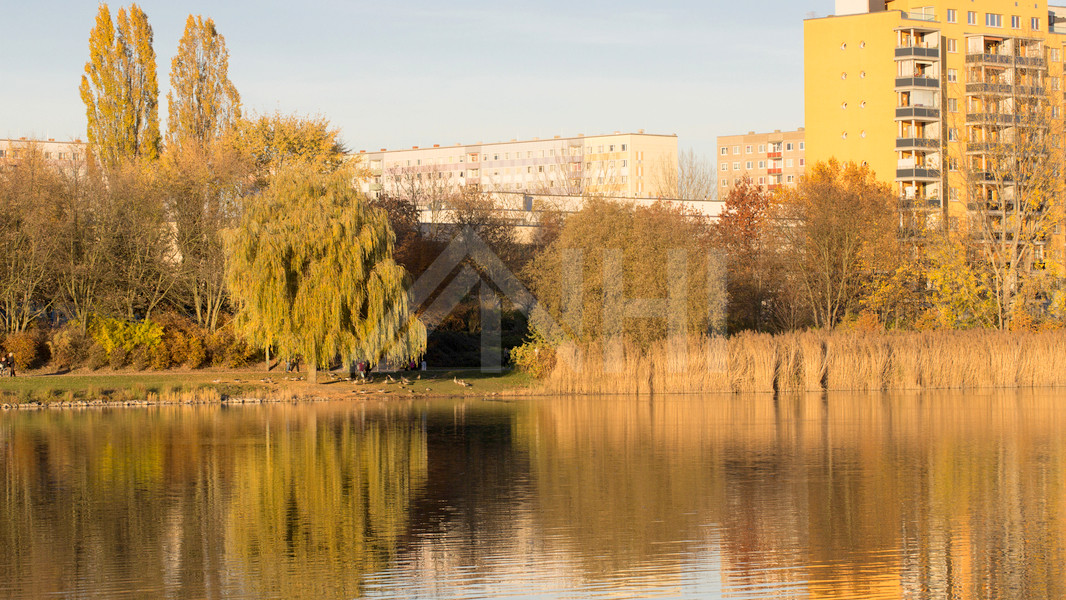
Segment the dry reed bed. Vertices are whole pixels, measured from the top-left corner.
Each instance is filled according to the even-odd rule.
[[[557,394],[624,394],[722,392],[750,392],[846,390],[855,391],[1000,388],[1066,386],[1066,331],[1019,333],[991,331],[843,333],[801,332],[778,335],[744,333],[728,338],[691,337],[679,343],[662,342],[645,351],[627,342],[595,343],[583,346],[564,344],[558,348],[556,368],[543,383],[544,391]]]

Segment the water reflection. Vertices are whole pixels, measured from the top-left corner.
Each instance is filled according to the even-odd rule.
[[[521,402],[414,402],[377,405],[323,404],[1,414],[0,421],[0,597],[208,597],[212,598],[521,597],[1050,598],[1066,596],[1066,420],[1053,393],[1025,392],[976,395],[939,395],[556,399]]]

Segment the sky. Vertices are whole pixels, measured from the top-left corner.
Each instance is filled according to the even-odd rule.
[[[241,95],[245,114],[281,112],[328,118],[351,151],[409,147],[623,132],[678,134],[679,146],[713,158],[716,136],[803,127],[803,18],[832,14],[833,0],[758,0],[690,2],[581,1],[499,2],[474,1],[248,0],[144,0],[140,4],[153,28],[160,89],[160,118],[165,121],[170,64],[189,13],[213,18],[230,51],[230,76]],[[85,139],[85,113],[78,92],[98,3],[87,0],[30,1],[0,0],[0,138]],[[113,15],[124,4],[111,3]]]

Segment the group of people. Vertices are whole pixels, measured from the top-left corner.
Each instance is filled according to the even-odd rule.
[[[0,357],[0,376],[15,377],[15,359],[13,353],[10,352],[6,355]]]

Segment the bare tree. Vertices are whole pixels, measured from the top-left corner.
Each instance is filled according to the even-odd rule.
[[[1052,234],[1062,223],[1063,166],[1066,162],[1063,146],[1062,91],[1048,75],[1042,42],[1035,38],[972,38],[970,44],[982,43],[986,47],[969,49],[976,55],[990,58],[969,64],[963,155],[956,158],[967,198],[968,217],[961,228],[971,242],[971,252],[990,273],[990,291],[998,310],[998,327],[1009,329],[1016,314],[1042,299],[1048,279],[1041,276],[1050,257],[1049,244]]]
[[[665,158],[661,159],[656,168],[660,184],[656,194],[662,198],[670,199],[712,201],[717,199],[716,173],[714,162],[701,155],[696,154],[693,150],[689,149],[679,154],[676,164]]]

